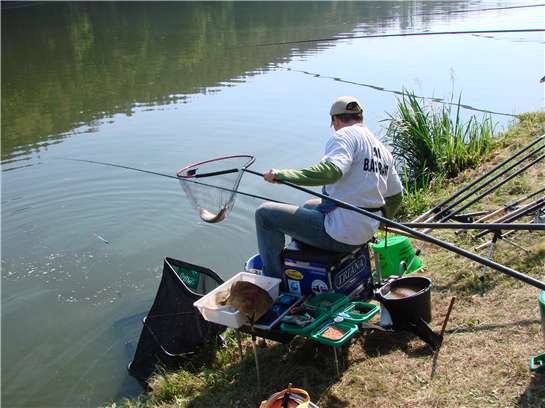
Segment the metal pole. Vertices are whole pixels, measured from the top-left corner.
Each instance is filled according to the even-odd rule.
[[[481,264],[487,265],[492,268],[531,285],[539,289],[545,290],[545,283],[515,270],[482,257],[464,249],[456,246],[447,242],[408,227],[402,224],[342,201],[286,181],[279,181],[279,183],[315,196],[332,202],[341,208],[351,210],[376,220],[388,226],[393,227],[405,232],[425,241],[429,242],[456,253]],[[245,171],[263,178],[264,174],[246,168]]]
[[[532,147],[540,141],[545,139],[545,133],[527,145],[522,148],[509,158],[501,162],[485,173],[473,181],[456,192],[448,198],[443,201],[425,213],[413,220],[413,222],[418,222],[427,217],[431,214],[436,212],[440,210],[446,204],[454,199],[474,186],[486,178],[494,172],[524,152]]]

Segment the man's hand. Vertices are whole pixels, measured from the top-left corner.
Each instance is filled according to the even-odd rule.
[[[263,176],[266,181],[272,183],[277,183],[275,176],[277,173],[277,169],[271,169],[265,173],[264,176]]]

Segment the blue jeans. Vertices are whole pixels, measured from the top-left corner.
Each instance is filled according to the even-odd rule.
[[[351,245],[336,241],[326,233],[324,225],[325,215],[314,208],[321,202],[318,198],[306,202],[302,208],[292,205],[267,202],[262,205],[256,210],[255,215],[258,248],[263,264],[263,275],[282,279],[283,269],[283,262],[280,254],[285,246],[285,235],[289,235],[294,239],[314,247],[337,252],[349,252],[358,246]]]

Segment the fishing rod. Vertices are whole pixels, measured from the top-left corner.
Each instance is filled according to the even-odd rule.
[[[506,178],[501,181],[494,187],[487,190],[475,200],[468,205],[462,207],[456,210],[450,211],[452,209],[456,206],[475,194],[480,190],[507,173],[527,159],[531,157],[545,147],[545,143],[525,155],[517,161],[485,181],[484,183],[470,191],[450,204],[425,221],[429,222],[437,219],[441,222],[450,218],[462,211],[494,190],[504,184],[511,179],[521,173],[541,159],[543,156],[538,157],[537,161],[534,161],[518,170]]]
[[[434,207],[418,217],[412,221],[417,222],[421,221],[429,216],[430,214],[439,212],[442,208],[445,205],[462,194],[469,190],[496,171],[532,147],[536,144],[545,139],[545,133],[522,148],[507,159],[499,163],[488,171],[470,183],[454,193],[446,199],[441,202]]]
[[[401,224],[411,228],[445,229],[455,229],[470,230],[474,229],[481,230],[487,230],[480,233],[476,236],[494,231],[503,230],[524,230],[528,231],[545,230],[545,224],[518,223],[516,224],[510,223],[507,221],[500,223],[489,223],[491,224],[484,223],[480,224],[472,223],[403,223]],[[544,203],[540,203],[541,207]]]
[[[59,158],[63,160],[68,160],[89,163],[100,165],[113,167],[145,173],[177,180],[180,181],[180,178],[175,176],[163,173],[147,170],[137,168],[113,163],[89,160],[84,159],[66,158]],[[269,198],[244,192],[210,184],[194,180],[189,179],[185,179],[182,181],[209,187],[215,188],[220,190],[239,194],[245,196],[266,201],[275,202],[281,204],[287,204],[287,203]]]
[[[412,14],[412,17],[421,16],[432,16],[436,15],[455,14],[487,11],[504,10],[524,8],[528,8],[541,7],[545,6],[545,4],[533,4],[531,5],[508,6],[500,7],[483,8],[464,10],[452,10],[443,12],[425,13]]]
[[[314,42],[335,41],[351,39],[374,38],[402,37],[409,36],[421,36],[444,35],[475,34],[506,33],[517,33],[540,32],[544,32],[545,29],[533,28],[528,29],[514,29],[492,30],[476,30],[454,31],[426,32],[386,34],[360,35],[358,36],[348,36],[324,38],[316,39],[300,40],[279,42],[254,44],[253,46],[259,47],[279,45],[286,45],[306,43]]]
[[[541,202],[545,199],[545,196],[541,198],[533,201],[521,207],[519,207],[513,211],[504,215],[493,221],[490,223],[509,222],[514,218],[512,217],[524,212],[535,204]]]
[[[456,253],[481,264],[486,265],[492,268],[540,289],[545,290],[545,283],[515,270],[480,256],[442,240],[406,226],[402,224],[345,202],[286,181],[277,181],[279,183],[329,201],[333,202],[339,207],[353,211],[378,221],[388,226],[396,228],[422,240],[429,242]],[[262,177],[265,174],[245,168],[243,171]]]
[[[525,171],[544,158],[545,154],[543,154],[538,157],[527,164],[523,167],[488,189],[483,192],[473,199],[468,203],[457,209],[451,213],[446,215],[438,221],[442,222],[452,217],[455,213],[460,212],[466,209],[481,199],[512,179]],[[444,209],[441,213],[445,213]],[[451,204],[450,208],[454,207]]]
[[[516,206],[537,195],[545,191],[545,187],[544,187],[536,191],[527,195],[499,208],[492,212],[490,212],[482,217],[474,221],[476,223],[482,223],[487,220],[502,213],[511,209],[515,209],[515,211],[521,210],[518,208],[517,210]],[[497,218],[496,222],[500,222],[504,218],[502,217],[498,219]],[[456,233],[460,233],[462,231],[456,231]],[[454,216],[453,219],[457,219]]]
[[[518,224],[509,223],[511,222],[541,209],[545,204],[545,197],[544,197],[520,211],[515,214],[510,214],[509,217],[502,221],[507,224],[513,226]],[[475,236],[476,239],[480,238],[494,230],[488,227],[486,230],[479,233]],[[545,224],[527,224],[529,225],[533,225],[540,228],[529,229],[532,230],[545,230]],[[508,227],[504,230],[516,230],[517,228]]]

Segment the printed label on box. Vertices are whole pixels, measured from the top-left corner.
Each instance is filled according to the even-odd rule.
[[[313,282],[312,280],[311,286],[312,292],[317,294],[329,291],[329,288],[327,284],[322,280],[314,280]]]
[[[288,284],[289,292],[294,294],[301,295],[301,289],[300,282],[298,281],[288,279]]]

